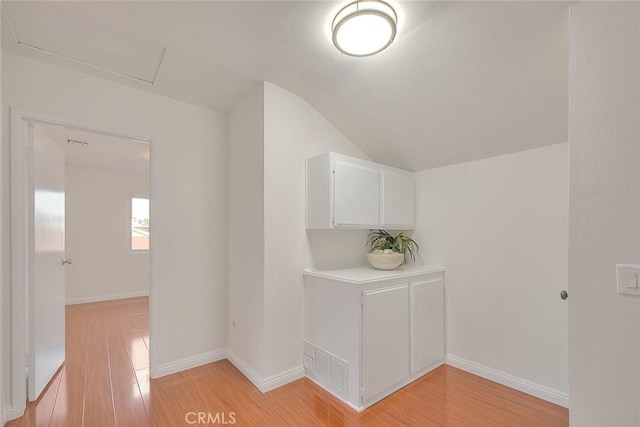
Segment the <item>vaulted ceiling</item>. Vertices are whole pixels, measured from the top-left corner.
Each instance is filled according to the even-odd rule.
[[[568,79],[568,2],[391,2],[399,11],[399,32],[391,48],[374,57],[356,58],[341,55],[331,44],[328,31],[333,14],[345,3],[322,1],[257,2],[234,1],[219,2],[155,1],[129,2],[3,2],[3,49],[221,111],[228,111],[263,79],[300,95],[376,161],[414,170],[418,170],[514,152],[567,141]]]

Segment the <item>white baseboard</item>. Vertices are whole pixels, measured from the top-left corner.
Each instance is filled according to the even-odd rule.
[[[225,348],[192,357],[182,359],[172,362],[159,365],[154,371],[154,379],[193,368],[225,359],[227,359],[252,383],[263,393],[267,392],[286,384],[304,377],[305,371],[302,365],[279,373],[263,379],[242,359],[229,349]]]
[[[172,374],[222,360],[227,357],[227,348],[205,353],[191,357],[184,358],[176,361],[163,364],[160,364],[154,371],[155,375],[154,378],[157,378]]]
[[[350,402],[345,397],[338,394],[333,390],[331,388],[327,387],[325,383],[321,382],[319,379],[315,378],[311,375],[307,375],[307,378],[319,387],[323,389],[333,395],[337,399],[351,408],[357,412],[361,412],[366,408],[356,406]]]
[[[299,379],[305,377],[305,371],[304,366],[300,365],[295,367],[294,367],[263,379],[261,391],[264,393]]]
[[[227,359],[257,388],[262,392],[262,379],[245,361],[232,351],[228,349],[227,354]]]
[[[86,297],[81,297],[67,298],[65,305],[72,305],[89,303],[98,302],[131,298],[149,296],[149,290],[145,291],[141,291],[122,293],[112,294],[108,294]]]
[[[2,417],[0,425],[4,426],[4,424],[11,420],[16,419],[23,415],[24,414],[14,414],[13,411],[13,407],[10,405],[5,405],[5,407],[4,407],[1,415]]]
[[[259,390],[263,393],[267,392],[301,378],[305,377],[305,371],[302,365],[286,370],[266,378],[262,378],[241,358],[229,349],[227,352],[227,359]]]
[[[567,408],[569,404],[569,394],[520,378],[470,361],[451,354],[446,354],[446,364],[479,376],[506,386]]]

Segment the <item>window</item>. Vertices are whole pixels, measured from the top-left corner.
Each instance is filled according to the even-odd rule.
[[[130,233],[130,251],[149,251],[149,227],[150,223],[149,206],[149,198],[145,196],[131,196],[130,201],[131,226]]]

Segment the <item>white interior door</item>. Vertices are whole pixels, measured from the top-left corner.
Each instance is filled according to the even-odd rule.
[[[30,177],[30,187],[29,228],[30,242],[28,300],[28,353],[29,357],[28,396],[29,401],[36,400],[65,359],[65,273],[63,260],[65,255],[65,155],[63,150],[34,124],[27,124],[27,130],[29,154],[31,158]]]

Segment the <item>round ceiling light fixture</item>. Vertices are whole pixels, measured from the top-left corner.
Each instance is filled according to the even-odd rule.
[[[347,5],[338,12],[332,22],[332,38],[335,46],[342,54],[358,57],[370,56],[380,52],[388,47],[393,41],[396,35],[397,25],[397,15],[394,9],[387,3],[381,0],[358,0]]]

